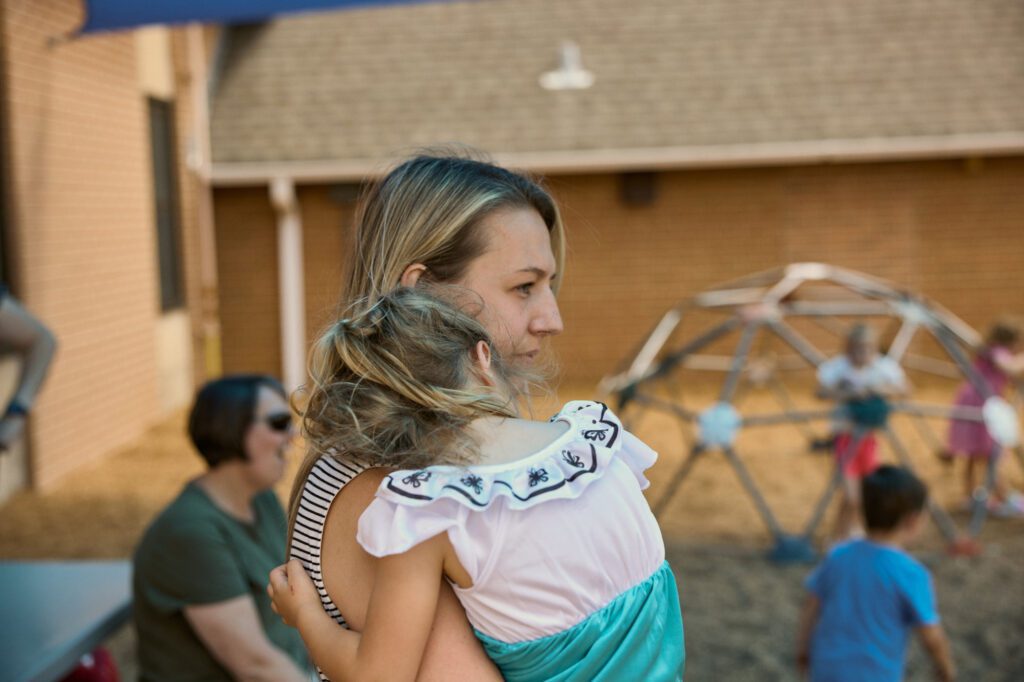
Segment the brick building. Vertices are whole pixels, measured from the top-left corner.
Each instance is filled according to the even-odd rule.
[[[69,37],[82,22],[82,2],[59,0],[43,3],[18,0],[0,4],[0,72],[2,76],[2,144],[3,172],[2,277],[13,293],[54,331],[60,344],[47,381],[34,404],[25,442],[0,459],[0,497],[28,483],[44,487],[89,462],[132,441],[157,420],[188,403],[195,378],[205,373],[204,344],[199,323],[201,292],[200,223],[203,198],[210,190],[186,164],[188,144],[196,144],[190,63],[196,64],[196,45],[211,38],[197,31],[154,29],[95,36]],[[17,367],[6,359],[0,378],[5,388],[13,382]]]
[[[1024,260],[1024,70],[1024,5],[1009,0],[801,3],[663,1],[626,4],[601,0],[498,0],[486,3],[440,3],[296,17],[225,31],[211,114],[220,308],[226,370],[259,369],[300,376],[306,341],[333,312],[358,183],[417,146],[459,141],[487,151],[502,163],[542,174],[562,205],[569,232],[570,258],[561,300],[567,330],[555,343],[567,377],[592,381],[611,369],[668,307],[707,285],[792,261],[821,260],[892,279],[931,296],[975,326],[1001,312],[1024,309],[1024,288],[1016,271]],[[594,83],[583,89],[545,89],[546,72],[571,70],[577,54]]]

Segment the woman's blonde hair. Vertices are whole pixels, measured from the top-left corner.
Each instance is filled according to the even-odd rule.
[[[522,174],[505,169],[488,162],[478,153],[466,148],[446,148],[423,152],[398,165],[381,180],[367,188],[357,215],[344,298],[346,302],[361,301],[368,306],[398,286],[405,269],[412,264],[422,264],[427,268],[421,279],[433,283],[454,283],[462,277],[470,263],[487,249],[487,236],[480,228],[482,221],[497,210],[514,208],[533,209],[540,215],[548,229],[558,272],[562,272],[564,264],[564,229],[557,206],[551,196],[536,182]]]

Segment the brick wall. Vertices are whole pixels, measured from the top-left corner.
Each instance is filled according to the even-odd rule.
[[[130,34],[113,34],[53,44],[47,42],[74,29],[81,22],[81,3],[69,0],[40,3],[21,0],[5,3],[2,13],[6,93],[5,130],[10,198],[9,223],[16,290],[27,305],[55,331],[60,345],[48,381],[40,395],[31,420],[32,479],[41,486],[137,437],[157,416],[154,322],[158,313],[155,238],[146,109],[138,89],[133,39]]]
[[[281,376],[277,256],[276,251],[276,216],[269,203],[268,190],[264,188],[218,189],[215,194],[220,316],[222,331],[224,372],[263,372]],[[307,341],[312,343],[318,333],[335,315],[341,290],[347,235],[351,227],[353,208],[349,201],[338,202],[331,197],[329,187],[298,188],[303,227],[305,272]]]
[[[672,304],[713,284],[795,261],[820,260],[893,280],[934,298],[978,328],[1003,311],[1024,312],[1024,290],[1018,270],[1024,261],[1024,192],[1024,158],[1006,158],[981,162],[939,161],[667,172],[657,175],[655,200],[647,206],[628,206],[620,198],[620,176],[611,174],[552,177],[547,181],[562,206],[569,233],[569,260],[561,301],[567,331],[554,342],[566,379],[591,382],[613,368]],[[220,190],[216,192],[218,244],[249,256],[274,272],[243,272],[241,255],[232,275],[220,269],[223,319],[233,319],[234,348],[225,347],[225,364],[256,361],[279,372],[273,221],[265,189],[258,190]],[[332,201],[325,187],[301,191],[306,247],[308,310],[311,327],[323,300],[330,302],[348,216],[345,208]],[[261,279],[260,291],[270,287],[270,302],[258,302],[250,280]],[[246,245],[234,244],[228,236],[243,231],[257,235]],[[272,320],[253,318],[262,309]]]
[[[135,38],[128,32],[54,42],[81,23],[81,3],[72,0],[44,3],[6,2],[2,14],[7,176],[10,199],[8,232],[13,281],[23,301],[55,330],[60,344],[57,359],[32,415],[30,475],[35,484],[45,486],[78,467],[133,440],[160,416],[156,330],[160,315],[148,121],[144,95],[140,89]],[[184,144],[191,102],[178,96],[175,106],[179,121],[178,157],[181,179],[184,266],[188,302],[197,300],[198,281],[195,189],[185,169]],[[175,38],[179,96],[189,81],[180,30]]]
[[[619,198],[619,177],[607,175],[552,178],[550,182],[563,207],[570,234],[570,260],[561,302],[567,330],[554,344],[568,379],[594,380],[613,367],[673,303],[716,283],[791,262],[817,260],[851,268],[895,281],[935,299],[974,326],[982,329],[994,316],[1007,311],[1024,312],[1024,287],[1018,270],[1024,261],[1024,192],[1024,158],[1006,158],[968,164],[962,161],[862,164],[677,172],[659,174],[656,201],[647,207],[627,207]]]

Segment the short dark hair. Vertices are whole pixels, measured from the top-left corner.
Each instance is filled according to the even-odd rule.
[[[919,512],[924,508],[927,497],[927,488],[921,480],[906,468],[884,464],[862,480],[861,488],[865,522],[868,530],[885,531],[895,529],[906,517]]]
[[[246,459],[244,441],[246,432],[254,420],[259,388],[265,386],[286,399],[286,393],[280,382],[271,376],[251,374],[227,376],[208,382],[198,391],[189,416],[188,430],[192,443],[211,469],[230,459]]]

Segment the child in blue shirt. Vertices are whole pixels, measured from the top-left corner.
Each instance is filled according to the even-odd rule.
[[[919,531],[927,493],[925,485],[907,469],[883,465],[862,480],[862,502],[868,537],[837,545],[807,579],[808,596],[803,611],[798,639],[798,665],[805,676],[809,670],[811,682],[881,682],[902,680],[908,636],[916,632],[936,667],[937,679],[948,682],[955,676],[947,640],[940,624],[931,577],[927,569],[903,550]]]

